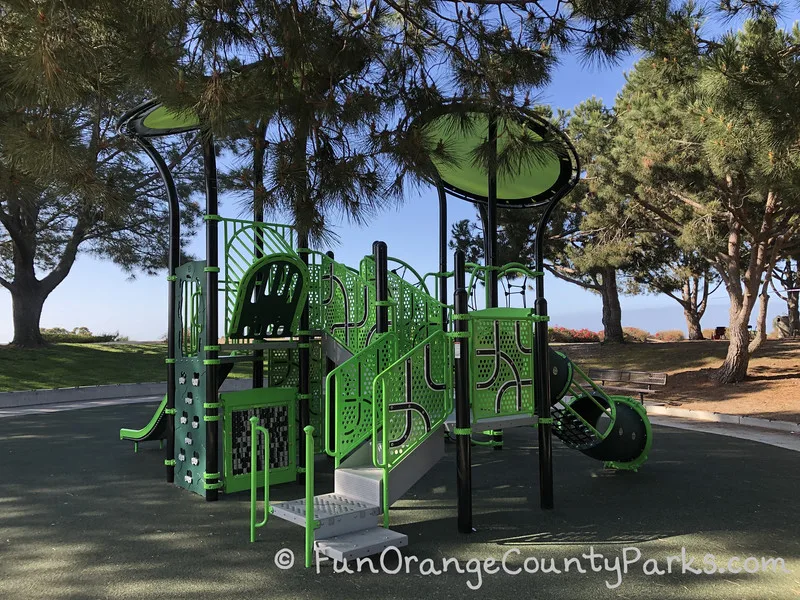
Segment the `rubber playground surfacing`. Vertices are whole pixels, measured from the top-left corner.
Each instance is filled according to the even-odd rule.
[[[800,597],[800,456],[794,452],[744,440],[655,426],[652,456],[639,473],[605,471],[598,462],[555,442],[556,510],[539,510],[535,433],[531,428],[506,431],[506,449],[473,448],[474,533],[467,537],[456,532],[454,446],[448,444],[446,457],[391,510],[391,527],[410,536],[402,555],[431,560],[439,570],[445,557],[459,559],[465,573],[457,573],[452,563],[444,575],[421,575],[418,563],[410,562],[410,574],[334,573],[330,562],[321,564],[320,573],[302,567],[303,529],[276,518],[259,531],[259,543],[248,543],[249,494],[243,493],[210,503],[164,482],[163,454],[155,444],[143,444],[139,453],[117,439],[119,427],[146,423],[155,405],[137,404],[3,419],[0,441],[0,596],[3,600],[125,598],[214,598],[225,600],[248,598],[411,598],[476,597],[542,599],[618,598],[747,599]],[[479,575],[469,571],[469,559],[501,558],[510,551],[507,568],[517,570],[528,556],[563,569],[564,559],[590,553],[590,546],[613,562],[626,547],[639,549],[643,557],[623,575],[620,587],[607,589],[619,579],[614,571],[591,572],[590,559],[582,559],[585,575],[574,566],[566,573],[481,574],[482,587],[473,591]],[[665,570],[668,556],[681,555],[682,547],[700,569],[706,554],[714,554],[721,566],[732,557],[781,557],[789,573],[682,575],[680,563],[673,563],[673,574],[644,576],[643,561],[654,558]],[[331,468],[322,457],[318,461],[317,493],[331,490]],[[272,500],[300,498],[304,488],[294,484],[273,487]],[[297,560],[291,570],[278,570],[273,559],[281,548],[291,548]],[[387,554],[385,567],[397,569],[397,559]]]

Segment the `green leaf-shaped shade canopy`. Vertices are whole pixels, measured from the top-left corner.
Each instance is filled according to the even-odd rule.
[[[570,180],[573,170],[570,154],[562,133],[546,122],[522,117],[519,121],[500,118],[497,124],[498,144],[497,200],[499,206],[525,208],[550,199]],[[457,195],[476,202],[486,202],[488,198],[488,173],[485,160],[480,159],[480,147],[485,145],[488,138],[488,114],[481,112],[463,114],[443,114],[425,125],[425,132],[432,147],[431,158],[445,187]]]
[[[151,101],[139,106],[127,113],[121,118],[120,123],[125,123],[128,129],[143,137],[156,137],[196,130],[200,128],[200,118],[192,111],[176,111],[166,107],[157,102]]]
[[[162,105],[156,108],[144,117],[142,121],[143,126],[152,130],[167,130],[174,131],[178,129],[186,130],[198,128],[200,123],[199,119],[195,113],[187,111],[183,112],[176,112]]]

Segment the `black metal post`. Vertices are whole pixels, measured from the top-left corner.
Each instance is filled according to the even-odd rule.
[[[486,264],[489,268],[485,282],[489,289],[488,298],[489,304],[487,308],[498,308],[498,280],[497,271],[493,268],[498,266],[497,245],[497,140],[497,121],[494,113],[489,113],[488,120],[488,136],[490,147],[488,166],[488,186],[486,216]],[[494,430],[492,437],[495,450],[502,450],[503,436],[502,430]]]
[[[387,246],[385,242],[379,241],[375,241],[372,246],[376,269],[376,333],[379,334],[388,332],[388,306],[385,304],[388,299],[388,281]]]
[[[218,279],[219,275],[218,258],[218,221],[214,219],[218,214],[218,199],[216,157],[213,137],[210,131],[204,131],[202,137],[202,141],[206,195],[206,296],[205,327],[207,344],[212,347],[216,347],[218,343]],[[218,351],[209,349],[205,354],[206,383],[205,402],[213,406],[218,402]],[[218,420],[208,420],[206,424],[206,442],[205,473],[219,473],[218,462]],[[218,500],[218,490],[213,488],[206,490],[206,501],[214,501]],[[216,417],[219,412],[216,408],[208,408],[205,416]]]
[[[454,300],[455,314],[461,317],[454,320],[454,331],[458,337],[454,339],[455,378],[456,440],[458,529],[459,533],[469,533],[473,532],[472,523],[471,449],[471,423],[469,389],[469,359],[470,355],[469,340],[466,334],[469,325],[463,317],[468,311],[468,295],[466,287],[465,257],[463,251],[457,251],[455,255],[454,276]]]
[[[335,406],[335,397],[336,391],[335,378],[331,378],[325,399],[325,402],[329,403],[329,409],[328,411],[329,419],[326,425],[328,429],[325,440],[332,439],[335,432],[336,415]],[[330,357],[326,357],[326,381],[328,374],[337,366]],[[325,255],[334,261],[335,256],[332,251],[327,251]],[[323,291],[321,300],[325,298],[325,294]],[[333,282],[329,280],[329,284],[332,286]]]
[[[448,238],[447,221],[447,195],[441,181],[437,181],[437,187],[439,202],[439,272],[443,274],[447,271],[447,242]],[[442,311],[442,327],[446,332],[448,323],[447,322],[448,313],[446,305],[448,304],[447,278],[444,274],[439,276],[439,300],[443,306]]]
[[[493,308],[498,306],[498,283],[497,272],[491,268],[497,266],[497,183],[497,123],[494,114],[489,114],[488,133],[490,148],[488,167],[488,187],[486,229],[487,246],[486,259],[486,266],[490,267],[486,281],[489,288],[489,307]]]
[[[253,137],[253,185],[254,221],[259,222],[264,222],[264,200],[263,196],[264,164],[266,124],[260,120],[256,125]],[[264,387],[264,350],[257,349],[253,352],[252,385],[254,389]],[[263,238],[257,235],[254,230],[255,259],[263,258]],[[262,286],[266,285],[267,281],[263,281]]]
[[[252,368],[252,388],[264,388],[264,350],[258,349],[253,352],[254,358]],[[263,257],[263,238],[256,234],[254,229],[254,249],[256,261]],[[257,222],[263,222],[264,216],[263,206],[256,205],[254,211],[254,220]],[[254,178],[257,183],[259,180],[255,174]],[[266,281],[261,285],[267,285]],[[257,162],[254,166],[258,166]]]
[[[552,452],[552,427],[548,329],[547,321],[538,321],[535,325],[535,351],[534,394],[538,419],[539,476],[540,482],[540,504],[542,509],[552,509],[554,505]],[[562,197],[572,186],[570,186],[552,200],[545,209],[537,225],[535,241],[535,256],[536,270],[544,273],[544,233],[548,224],[551,214]],[[534,309],[538,316],[547,316],[548,308],[544,293],[544,276],[536,277]]]
[[[175,459],[174,446],[175,433],[174,422],[176,371],[175,360],[178,343],[176,337],[176,328],[177,308],[176,303],[178,283],[175,277],[175,273],[180,261],[180,209],[178,196],[174,180],[165,161],[148,140],[137,136],[133,136],[136,142],[154,163],[162,179],[166,191],[169,211],[168,298],[167,359],[167,405],[165,414],[166,432],[166,438],[165,458],[167,462],[166,471],[166,481],[170,483],[174,482],[174,467],[170,463]]]
[[[306,455],[306,437],[303,432],[305,427],[310,424],[310,345],[308,300],[305,305],[301,314],[298,339],[298,387],[299,437],[299,455],[298,459],[299,469],[297,475],[297,483],[305,483]],[[298,250],[308,248],[308,233],[298,234]],[[299,256],[304,264],[308,265],[309,257],[307,252],[299,252]]]

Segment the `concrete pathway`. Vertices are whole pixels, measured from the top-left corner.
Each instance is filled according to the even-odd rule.
[[[54,404],[38,405],[26,407],[0,408],[0,419],[6,418],[37,415],[42,415],[67,411],[122,405],[143,403],[148,402],[156,402],[161,400],[161,396],[141,396],[141,397],[92,400]]]
[[[717,435],[758,442],[794,451],[800,452],[800,432],[789,432],[766,429],[749,426],[695,420],[682,417],[648,415],[652,424],[692,431]]]

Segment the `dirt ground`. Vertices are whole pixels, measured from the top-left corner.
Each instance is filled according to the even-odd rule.
[[[800,340],[769,340],[750,360],[748,379],[738,384],[720,385],[708,376],[720,365],[727,351],[727,341],[691,341],[668,343],[629,344],[618,346],[605,346],[598,344],[556,344],[581,367],[591,367],[664,372],[669,374],[666,388],[645,398],[654,401],[663,401],[682,408],[789,421],[800,422]]]

